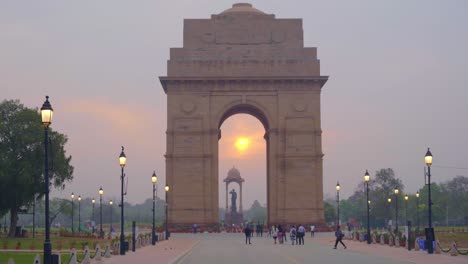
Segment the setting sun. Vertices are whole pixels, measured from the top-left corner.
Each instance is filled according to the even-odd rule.
[[[242,151],[247,149],[249,145],[249,139],[247,138],[241,137],[237,139],[235,145],[238,150]]]

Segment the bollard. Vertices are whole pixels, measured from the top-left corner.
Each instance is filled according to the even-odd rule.
[[[8,264],[15,264],[14,260],[11,258],[8,260]]]
[[[89,247],[87,246],[85,246],[84,252],[84,256],[81,262],[79,263],[85,264],[89,264],[91,263],[90,256]]]
[[[105,247],[104,257],[106,258],[110,258],[111,256],[110,244],[108,242]]]
[[[100,261],[101,259],[101,255],[102,257],[101,252],[100,245],[98,244],[96,244],[95,253],[95,255],[93,259],[94,260]]]
[[[457,250],[457,246],[456,242],[452,242],[452,247],[451,245],[450,252],[449,250],[451,256],[457,256],[458,254]]]
[[[70,252],[71,255],[70,260],[68,264],[76,264],[77,262],[76,249],[74,248],[72,248]]]
[[[400,247],[400,243],[399,238],[397,235],[395,238],[395,247],[399,248]]]
[[[441,254],[441,250],[439,241],[437,240],[436,239],[435,248],[435,254]]]
[[[380,244],[383,245],[385,244],[385,240],[384,235],[381,235],[380,238]]]
[[[414,251],[415,249],[415,251],[419,251],[420,250],[419,241],[420,238],[416,238],[415,243]]]
[[[41,260],[40,256],[37,254],[34,259],[34,264],[40,264],[41,263],[40,259]],[[10,262],[8,263],[10,264]]]

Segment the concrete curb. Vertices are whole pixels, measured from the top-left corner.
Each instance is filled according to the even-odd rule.
[[[202,240],[197,240],[191,247],[186,250],[181,254],[169,262],[168,264],[177,264],[181,263],[181,262],[184,258],[187,255],[192,251],[194,247],[198,245],[201,241]]]

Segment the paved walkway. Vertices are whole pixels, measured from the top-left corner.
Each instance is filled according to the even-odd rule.
[[[409,251],[405,249],[379,245],[362,243],[354,241],[344,241],[349,249],[343,249],[340,245],[338,250],[333,250],[334,238],[332,233],[325,234],[319,233],[313,238],[306,236],[304,246],[293,246],[289,244],[273,244],[273,239],[264,237],[253,237],[250,245],[245,245],[244,234],[173,234],[170,240],[161,242],[154,246],[150,245],[136,250],[136,252],[128,252],[123,256],[113,256],[109,259],[103,258],[102,264],[148,264],[152,263],[165,264],[238,264],[251,263],[260,264],[264,263],[273,264],[300,264],[304,263],[335,264],[359,264],[363,263],[384,264],[394,263],[399,264],[417,263],[422,264],[468,264],[468,256],[454,256],[434,254],[430,255],[423,251]],[[0,250],[0,254],[6,251]]]
[[[152,263],[165,264],[174,263],[178,259],[191,250],[200,240],[199,238],[180,237],[172,239],[172,236],[171,239],[167,241],[158,242],[156,246],[151,246],[151,245],[136,249],[136,252],[129,251],[123,256],[113,256],[107,259],[103,257],[103,264],[148,264]]]

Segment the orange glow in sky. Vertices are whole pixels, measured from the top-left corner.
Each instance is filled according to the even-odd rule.
[[[241,152],[246,150],[249,146],[249,139],[244,137],[238,137],[235,143],[236,148]]]

